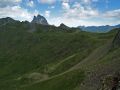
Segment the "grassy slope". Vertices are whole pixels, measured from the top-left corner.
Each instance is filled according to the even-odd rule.
[[[108,41],[106,45],[104,45],[101,47],[95,50],[94,52],[90,55],[90,57],[87,57],[87,58],[91,58],[91,59],[88,59],[89,60],[84,62],[84,60],[83,61],[84,62],[84,65],[82,67],[79,65],[79,68],[78,68],[78,66],[77,67],[78,69],[75,68],[75,69],[72,69],[73,71],[81,70],[81,69],[84,69],[86,73],[86,79],[88,79],[88,80],[85,80],[85,82],[84,83],[86,83],[85,86],[83,85],[83,86],[80,85],[82,83],[80,82],[74,86],[68,89],[68,86],[65,84],[70,83],[66,81],[66,79],[67,77],[62,80],[62,82],[64,82],[65,86],[63,89],[61,85],[63,84],[60,82],[61,81],[61,79],[59,80],[59,79],[56,79],[56,78],[62,78],[64,75],[62,75],[58,77],[56,77],[49,80],[48,81],[40,82],[41,83],[34,84],[26,87],[24,87],[25,90],[33,90],[33,87],[34,89],[38,90],[38,89],[41,89],[41,90],[59,90],[60,89],[61,90],[61,89],[64,90],[65,89],[65,90],[72,90],[75,89],[75,90],[96,90],[96,86],[95,86],[97,82],[96,82],[93,80],[92,79],[97,78],[97,79],[100,79],[100,77],[98,78],[98,76],[104,73],[105,74],[104,72],[101,71],[100,72],[98,72],[100,70],[100,68],[102,68],[104,66],[104,69],[101,70],[103,70],[106,69],[106,72],[108,70],[109,73],[108,66],[107,65],[102,64],[100,66],[99,59],[102,59],[101,62],[104,61],[104,58],[111,57],[111,59],[110,60],[112,60],[113,57],[114,55],[113,52],[111,52],[111,55],[109,55],[110,53],[108,52],[108,50],[110,50],[110,47],[111,47],[111,40],[109,42]],[[71,80],[72,81],[72,83],[76,83],[76,77],[73,78],[73,80]],[[109,64],[112,64],[113,62],[112,61],[110,61],[108,59],[106,59]],[[92,74],[93,76],[90,75],[91,79],[88,79],[88,77],[90,73],[89,72],[92,72]],[[117,66],[120,65],[118,62],[119,62],[119,59],[116,60],[118,61],[117,63]],[[72,71],[69,72],[67,72],[70,73],[70,76],[72,76],[72,73],[71,73]],[[80,80],[81,79],[81,77],[78,77],[77,80]],[[117,67],[115,66],[114,69],[120,70],[119,69],[117,69]],[[103,55],[101,54],[102,52],[106,52],[106,53],[103,53]],[[106,56],[107,51],[108,52],[108,55]],[[120,54],[115,54],[116,56]],[[58,83],[54,85],[54,83]],[[85,68],[84,68],[84,65],[85,65]],[[99,66],[99,67],[96,67],[96,66]],[[110,69],[113,69],[112,67]],[[44,87],[44,85],[47,85]],[[58,88],[55,88],[55,87],[58,87]],[[50,86],[51,88],[48,87]],[[97,58],[95,58],[97,56]],[[90,62],[89,64],[88,62]],[[114,62],[115,64],[116,62]],[[81,69],[79,69],[80,67]],[[67,74],[66,72],[65,74]],[[95,77],[94,75],[96,75]],[[85,79],[85,77],[83,79]],[[116,50],[119,51],[119,50]],[[97,55],[97,54],[99,54]],[[92,58],[92,57],[94,57]],[[86,65],[86,64],[88,64]],[[105,68],[105,67],[107,67]],[[77,73],[77,74],[79,74]],[[95,80],[97,80],[95,79]],[[89,81],[89,80],[91,80]],[[94,84],[92,85],[92,84]],[[78,87],[77,86],[78,85]],[[73,56],[74,57],[74,56]],[[107,68],[107,69],[106,68]],[[76,70],[75,69],[76,69]],[[114,71],[113,71],[114,72]],[[88,74],[89,73],[89,74]],[[97,73],[97,74],[96,74]],[[97,75],[98,74],[98,75]],[[54,82],[53,82],[54,81]],[[92,82],[93,81],[93,82]],[[92,83],[91,83],[92,82]],[[72,84],[71,84],[72,85]],[[64,86],[64,85],[63,86]],[[90,85],[90,86],[89,86]],[[69,87],[70,87],[70,86]],[[22,89],[23,89],[23,88]]]
[[[69,72],[65,74],[61,75],[63,76],[55,77],[54,79],[50,79],[46,81],[43,81],[43,82],[28,86],[20,89],[21,90],[72,90],[77,86],[83,81],[85,77],[84,72],[76,70],[76,71]]]
[[[85,59],[78,64],[73,67],[69,70],[63,74],[61,74],[48,80],[42,82],[36,83],[32,85],[28,85],[27,87],[23,87],[21,90],[23,89],[28,90],[33,90],[33,88],[37,90],[39,89],[42,90],[61,90],[60,86],[61,87],[62,87],[61,85],[62,83],[63,81],[64,83],[64,88],[61,89],[64,90],[72,90],[74,89],[82,83],[82,81],[80,76],[76,77],[78,76],[74,76],[72,77],[74,78],[69,79],[70,81],[67,82],[66,79],[68,77],[68,78],[73,76],[72,75],[73,75],[72,72],[77,75],[79,75],[82,73],[77,73],[83,70],[86,72],[83,74],[87,73],[88,71],[91,72],[90,70],[93,70],[89,68],[91,68],[91,65],[95,65],[93,64],[98,61],[101,57],[103,57],[106,53],[102,53],[106,50],[103,49],[108,47],[109,50],[109,46],[108,45],[104,45],[103,47],[97,49],[92,53]],[[68,87],[66,84],[70,82],[71,81],[72,81],[72,84]],[[82,77],[83,81],[86,77],[88,79],[86,76],[88,75],[86,74],[85,77]],[[72,87],[69,87],[73,85],[73,83],[76,83],[76,85]],[[71,74],[69,75],[71,76],[64,77],[64,76],[68,74]],[[81,82],[76,82],[76,80],[80,80]],[[48,87],[41,87],[45,85],[48,86]],[[63,77],[65,78],[63,79],[59,79],[59,78],[63,78]],[[54,86],[54,83],[58,83],[56,84]],[[80,89],[81,88],[78,88],[78,90]],[[101,54],[99,53],[101,53],[103,54],[99,55]],[[83,89],[81,89],[81,90],[85,90]],[[78,72],[74,72],[75,71],[76,71]],[[62,82],[61,83],[61,80],[62,80]],[[53,88],[56,87],[58,88]],[[106,52],[108,52],[107,50]],[[49,87],[50,86],[50,89]]]
[[[37,31],[37,33],[31,33],[24,31],[28,28],[23,25],[19,24],[18,23],[18,27],[20,27],[20,28],[8,26],[3,28],[0,32],[0,81],[1,79],[0,85],[0,89],[7,90],[12,90],[18,88],[23,85],[28,83],[28,87],[30,82],[30,85],[33,81],[26,80],[26,77],[25,79],[17,80],[16,79],[30,73],[36,72],[48,75],[49,76],[53,76],[62,73],[67,70],[69,69],[81,61],[86,57],[96,48],[100,46],[110,39],[114,36],[114,33],[102,34],[96,34],[79,31],[75,32],[62,31],[56,32],[58,31],[50,31],[45,32]],[[32,87],[36,88],[34,89],[36,90],[40,89],[45,90],[59,90],[62,86],[62,90],[67,89],[67,90],[71,88],[71,90],[76,87],[76,85],[80,84],[85,77],[85,72],[80,70],[79,72],[77,71],[73,71],[64,74],[59,77],[54,78],[39,84],[39,83],[34,86],[32,86],[31,89],[32,90]],[[37,29],[46,29],[48,28],[41,27]],[[54,28],[52,27],[51,26],[51,30]],[[65,82],[65,84],[62,83]],[[73,83],[74,81],[75,85]],[[45,86],[47,85],[48,87]]]
[[[120,54],[120,48],[118,49],[116,49],[110,52],[105,56],[99,60],[93,63],[91,67],[91,64],[86,71],[88,71],[89,77],[87,77],[84,83],[86,83],[82,88],[81,86],[74,90],[80,90],[78,89],[85,90],[96,90],[96,89],[101,87],[99,86],[103,83],[99,81],[103,80],[102,79],[108,75],[111,75],[115,73],[115,72],[119,72],[120,70],[120,66],[119,68],[120,64],[120,56],[119,58]]]

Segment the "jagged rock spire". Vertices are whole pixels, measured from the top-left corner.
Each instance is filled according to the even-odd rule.
[[[31,23],[35,23],[44,25],[48,25],[48,23],[46,19],[44,19],[46,18],[38,14],[36,17],[35,15]]]

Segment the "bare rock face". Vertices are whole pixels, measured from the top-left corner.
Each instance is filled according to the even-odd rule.
[[[118,32],[115,37],[113,41],[113,47],[119,47],[120,45],[120,28],[118,28]]]
[[[120,73],[118,72],[113,75],[108,75],[103,78],[102,83],[100,89],[97,90],[119,90],[120,88]]]
[[[41,24],[44,25],[48,25],[48,23],[46,19],[44,19],[46,18],[40,15],[37,16],[34,16],[34,17],[31,23]]]

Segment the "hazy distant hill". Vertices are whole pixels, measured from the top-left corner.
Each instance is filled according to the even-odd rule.
[[[105,25],[107,26],[79,26],[79,29],[80,27],[83,31],[96,32],[107,32],[115,28],[120,28],[120,24],[113,26]]]

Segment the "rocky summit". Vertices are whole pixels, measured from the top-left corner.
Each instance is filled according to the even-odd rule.
[[[35,15],[31,23],[35,23],[44,25],[48,25],[48,23],[46,19],[44,19],[46,18],[40,15],[37,15],[36,17]]]

